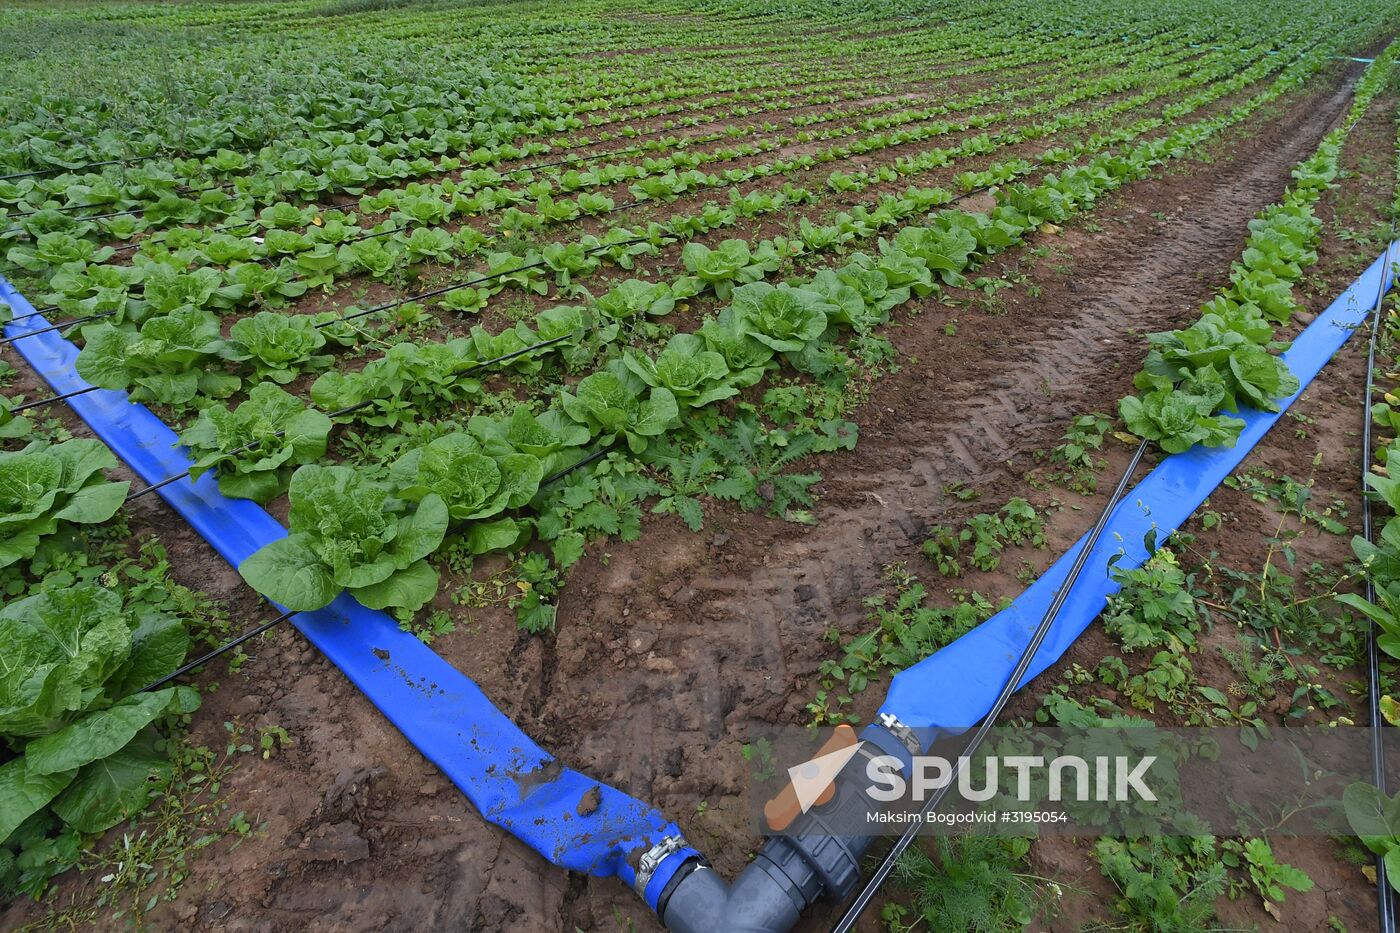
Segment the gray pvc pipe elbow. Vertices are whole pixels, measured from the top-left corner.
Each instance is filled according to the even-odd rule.
[[[732,886],[726,884],[715,871],[706,866],[697,867],[679,882],[666,903],[662,919],[667,928],[676,933],[787,933],[797,922],[807,901],[795,902],[793,896],[802,897],[786,878],[781,880],[768,870],[765,859],[761,856],[740,873]]]

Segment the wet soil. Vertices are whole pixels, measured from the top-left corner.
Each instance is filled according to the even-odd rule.
[[[648,517],[641,542],[590,548],[561,599],[557,635],[522,638],[505,609],[483,608],[434,646],[561,761],[659,806],[730,877],[758,844],[748,827],[741,748],[752,726],[801,722],[817,666],[835,650],[823,635],[864,630],[862,598],[879,589],[885,564],[914,560],[927,525],[958,517],[968,507],[943,492],[946,483],[964,482],[982,491],[984,504],[1024,493],[1034,451],[1053,445],[1073,415],[1107,408],[1126,391],[1143,352],[1141,334],[1189,322],[1239,253],[1250,217],[1281,194],[1293,165],[1308,154],[1348,105],[1354,70],[1314,82],[1326,90],[1207,149],[1211,156],[1130,186],[1063,231],[1000,259],[1030,273],[1041,294],[1011,296],[998,316],[969,294],[926,302],[890,329],[903,366],[854,417],[863,432],[857,451],[823,459],[819,524],[809,528],[707,505],[705,531],[693,535],[671,517]],[[222,745],[224,721],[287,728],[295,744],[268,761],[247,762],[225,784],[222,794],[258,828],[237,846],[223,840],[194,861],[182,898],[152,914],[151,928],[221,931],[361,930],[395,928],[501,931],[658,929],[655,919],[622,884],[555,871],[518,841],[487,825],[340,673],[289,629],[259,638],[236,675],[218,665],[204,676],[221,682],[194,721],[197,741]],[[1337,496],[1354,487],[1356,440],[1348,437],[1359,381],[1354,342],[1304,398],[1319,427],[1306,444],[1273,435],[1252,459],[1276,458],[1290,470],[1325,448]],[[238,578],[178,519],[147,498],[134,509],[133,530],[156,532],[168,544],[181,581],[228,601],[237,619],[265,618]],[[1318,855],[1281,850],[1280,856],[1314,874],[1326,901],[1299,920],[1336,913],[1363,929],[1367,895],[1354,870]],[[1056,514],[1047,551],[1025,555],[1039,570],[1084,530],[1094,499],[1063,496],[1073,506]],[[1068,877],[1102,898],[1102,881],[1078,848],[1037,848],[1038,868]],[[1221,494],[1243,541],[1264,519]],[[977,581],[983,592],[1012,596],[1021,586],[1009,575]],[[6,929],[39,915],[24,903],[0,915]],[[1102,656],[1105,645],[1091,634],[1071,655]],[[803,931],[830,927],[830,909],[804,917]],[[1328,288],[1354,276],[1335,259]],[[861,698],[865,716],[884,692],[876,685]],[[1029,689],[1033,694],[1058,677],[1054,669]],[[1324,549],[1340,560],[1346,539]],[[1115,447],[1107,472],[1127,457]],[[1379,130],[1366,145],[1384,149]]]

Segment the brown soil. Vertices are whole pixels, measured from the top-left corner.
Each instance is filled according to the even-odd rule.
[[[1241,249],[1249,217],[1281,194],[1293,165],[1308,154],[1349,103],[1349,87],[1334,87],[1211,148],[1213,160],[1136,183],[1060,234],[1036,238],[1051,254],[1038,260],[1022,249],[1000,260],[1032,272],[1042,294],[1016,298],[1004,316],[987,318],[968,294],[925,303],[889,330],[904,365],[854,417],[863,432],[857,451],[824,459],[818,526],[809,528],[707,506],[705,532],[693,536],[671,517],[649,517],[640,543],[595,547],[576,570],[560,604],[557,636],[524,637],[505,610],[488,609],[434,646],[560,760],[670,813],[729,878],[758,843],[747,827],[741,747],[752,725],[800,722],[817,666],[833,652],[823,633],[852,634],[866,627],[862,598],[880,589],[882,566],[914,558],[926,525],[959,516],[967,507],[943,494],[945,483],[965,481],[982,491],[984,504],[1023,493],[1035,450],[1053,445],[1073,415],[1106,408],[1125,391],[1142,355],[1141,334],[1190,321]],[[486,824],[345,678],[291,630],[260,638],[240,673],[209,672],[222,682],[195,720],[196,740],[221,746],[224,721],[285,727],[296,743],[274,758],[242,766],[224,786],[224,797],[259,829],[236,847],[223,840],[194,861],[182,899],[153,913],[151,928],[232,931],[436,929],[499,931],[658,929],[655,919],[622,884],[555,871],[519,842]],[[1307,394],[1303,410],[1318,418],[1306,444],[1276,431],[1256,456],[1300,476],[1317,449],[1330,450],[1326,480],[1339,497],[1354,489],[1354,398],[1342,394],[1359,382],[1355,341]],[[133,529],[157,532],[170,548],[181,581],[228,601],[237,619],[265,618],[235,573],[163,506],[147,497],[134,510]],[[1330,912],[1364,929],[1368,894],[1351,869],[1318,853],[1281,848],[1279,855],[1317,878],[1323,901],[1289,896],[1303,930]],[[1110,894],[1077,847],[1038,846],[1036,868],[1057,873],[1101,898]],[[1094,500],[1069,498],[1085,510],[1056,513],[1048,551],[1024,555],[1040,568],[1082,532]],[[1248,541],[1267,516],[1222,492],[1235,540]],[[1020,585],[1007,574],[977,581],[983,593],[1012,595]],[[38,916],[35,906],[23,903],[0,915],[6,929]],[[1067,658],[1102,656],[1106,643],[1095,632]],[[834,917],[830,908],[809,911],[800,930],[826,929]],[[1324,253],[1331,288],[1355,274]],[[877,685],[862,695],[860,713],[867,717],[883,691]],[[1057,678],[1057,668],[1030,687],[1032,695]],[[57,893],[60,904],[77,890],[71,881]],[[1381,149],[1383,133],[1373,131],[1365,145]],[[1114,449],[1109,473],[1126,458]]]

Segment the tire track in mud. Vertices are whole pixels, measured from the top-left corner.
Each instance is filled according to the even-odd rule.
[[[1003,318],[964,317],[959,335],[945,337],[938,303],[927,301],[922,314],[890,330],[905,369],[878,384],[874,398],[854,416],[863,433],[855,453],[824,459],[820,524],[811,529],[716,509],[699,536],[650,525],[641,544],[612,546],[608,564],[580,568],[561,605],[556,674],[543,717],[525,728],[572,765],[616,783],[678,818],[690,837],[727,874],[741,868],[752,838],[743,813],[687,817],[704,800],[736,793],[744,783],[739,748],[749,724],[795,721],[810,691],[807,680],[833,651],[822,636],[834,627],[847,636],[868,626],[861,597],[879,591],[883,565],[912,557],[927,525],[945,512],[944,484],[963,481],[984,491],[981,510],[1023,490],[1032,452],[1055,443],[1073,415],[1112,408],[1146,353],[1142,333],[1188,323],[1241,250],[1249,219],[1283,192],[1293,168],[1345,114],[1359,66],[1246,134],[1235,134],[1213,164],[1168,172],[1133,184],[1093,218],[1115,232],[1092,234],[1073,228],[1035,243],[1067,248],[1073,275],[1036,277],[1045,287],[1031,314]],[[1023,248],[999,259],[1025,262]]]

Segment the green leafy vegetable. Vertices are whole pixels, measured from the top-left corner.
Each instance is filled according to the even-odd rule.
[[[218,321],[209,313],[191,308],[181,308],[165,316],[148,319],[138,332],[127,326],[97,324],[84,330],[85,344],[74,365],[80,377],[99,387],[118,390],[131,389],[133,401],[150,400],[170,404],[189,402],[199,392],[215,397],[226,397],[237,389],[239,379],[209,369],[208,364],[226,353],[226,342],[221,338]]]
[[[620,360],[613,360],[605,370],[586,377],[575,387],[574,393],[561,393],[561,404],[565,413],[574,420],[588,427],[595,436],[606,439],[625,437],[630,448],[635,454],[645,450],[650,438],[657,437],[678,420],[679,411],[675,397],[669,389],[662,387],[650,387]]]
[[[304,402],[269,382],[255,386],[246,401],[232,409],[217,405],[204,409],[195,423],[180,435],[180,443],[189,448],[195,460],[189,471],[194,480],[210,469],[216,470],[221,494],[264,503],[286,491],[294,467],[315,462],[325,454],[332,423],[324,413],[306,407]]]
[[[121,506],[130,484],[126,482],[108,482],[102,471],[117,467],[116,459],[102,442],[89,439],[74,439],[49,447],[37,441],[19,452],[0,453],[0,568],[34,555],[42,538],[57,531],[62,523],[95,524],[111,518]]]
[[[266,545],[242,563],[238,569],[250,586],[277,603],[297,611],[318,609],[330,603],[344,588],[365,605],[378,610],[392,606],[416,611],[436,594],[438,574],[424,559],[441,544],[449,521],[447,505],[437,493],[426,494],[412,513],[406,514],[405,501],[392,497],[390,488],[367,479],[350,467],[306,465],[295,471],[290,484],[290,536]]]

